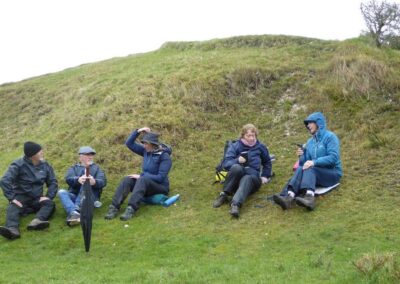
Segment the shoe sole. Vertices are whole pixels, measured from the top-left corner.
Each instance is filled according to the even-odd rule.
[[[128,218],[124,217],[121,216],[120,219],[122,221],[126,221],[130,220],[133,216]]]
[[[239,218],[239,213],[234,213],[230,212],[231,216],[235,218]]]
[[[297,205],[305,208],[309,211],[313,211],[315,209],[315,205],[313,206],[309,206],[303,203],[301,200],[297,199],[296,198],[296,203]]]
[[[106,215],[104,218],[104,219],[109,220],[111,220],[117,217],[118,214],[116,214],[112,216],[110,215]]]
[[[48,228],[50,224],[48,223],[50,222],[45,222],[41,223],[37,224],[39,225],[34,226],[28,225],[27,229],[30,230],[42,230]]]
[[[278,197],[274,195],[273,197],[273,201],[283,209],[281,210],[287,210],[288,208],[286,204],[287,203],[285,203]]]
[[[80,224],[80,220],[70,220],[72,221],[67,221],[67,225],[70,226],[74,226]]]
[[[10,231],[5,228],[0,228],[0,235],[1,235],[6,238],[11,240],[15,239],[20,238],[20,235],[15,235],[10,232]]]

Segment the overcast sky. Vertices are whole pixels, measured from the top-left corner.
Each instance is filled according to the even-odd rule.
[[[360,10],[360,0],[185,0],[38,0],[0,0],[0,83],[16,81],[39,75],[58,71],[81,64],[150,51],[157,49],[166,41],[198,41],[242,35],[273,34],[293,35],[333,40],[340,40],[357,37],[365,26]]]

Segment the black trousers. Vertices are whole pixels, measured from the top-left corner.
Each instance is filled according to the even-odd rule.
[[[223,191],[229,195],[233,195],[232,204],[240,206],[243,204],[249,195],[255,193],[260,188],[261,184],[261,178],[253,175],[246,174],[244,168],[237,164],[231,167],[229,171],[226,179],[224,183]]]
[[[115,193],[112,199],[112,203],[116,208],[120,208],[121,205],[127,197],[130,192],[132,193],[127,204],[131,206],[136,210],[139,208],[139,204],[142,198],[150,196],[157,194],[168,194],[169,190],[167,187],[156,182],[147,177],[141,177],[138,179],[128,177],[124,177],[117,188]]]
[[[22,203],[23,207],[22,208],[11,202],[7,208],[6,223],[6,227],[12,227],[19,228],[19,221],[21,216],[26,215],[32,213],[36,213],[36,218],[37,218],[43,221],[47,221],[51,217],[55,210],[55,204],[53,200],[46,200],[39,203],[39,198],[33,198],[29,196],[25,195],[16,195],[14,199],[15,199]]]

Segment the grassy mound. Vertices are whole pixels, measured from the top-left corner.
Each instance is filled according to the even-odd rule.
[[[374,48],[357,39],[341,42],[282,36],[244,36],[203,42],[167,43],[157,51],[85,65],[15,83],[0,85],[0,151],[2,155],[0,170],[4,172],[11,161],[22,155],[22,146],[25,140],[37,141],[44,146],[47,160],[54,166],[61,188],[65,188],[64,173],[76,160],[78,146],[91,145],[98,153],[96,160],[106,170],[108,185],[103,196],[104,206],[95,213],[91,253],[85,255],[80,228],[67,228],[64,222],[66,217],[59,202],[49,230],[45,232],[28,232],[25,228],[32,216],[21,219],[22,239],[12,242],[0,239],[2,272],[0,282],[15,283],[111,283],[187,283],[320,283],[399,282],[398,256],[400,225],[399,145],[400,93],[399,82],[400,52]],[[328,128],[337,133],[341,140],[344,177],[339,190],[318,199],[316,211],[308,213],[299,208],[285,212],[264,198],[279,191],[291,174],[291,167],[296,160],[294,142],[305,142],[308,136],[301,121],[313,111],[323,111],[327,118]],[[132,129],[147,125],[162,134],[161,139],[173,146],[173,167],[171,173],[171,194],[180,193],[182,198],[177,205],[167,209],[155,206],[144,206],[130,222],[123,223],[118,220],[106,222],[103,218],[116,186],[124,175],[139,172],[141,160],[123,145]],[[240,129],[246,123],[254,123],[260,130],[260,138],[279,159],[272,165],[276,178],[250,198],[241,211],[241,218],[235,221],[230,218],[227,207],[212,210],[211,205],[218,192],[220,185],[212,185],[215,165],[219,162],[225,140],[237,137]],[[7,202],[2,198],[0,223],[4,224]]]

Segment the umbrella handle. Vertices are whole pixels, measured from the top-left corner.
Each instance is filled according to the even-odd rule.
[[[86,177],[89,177],[90,173],[90,166],[88,166],[84,169],[87,169],[85,171]]]

